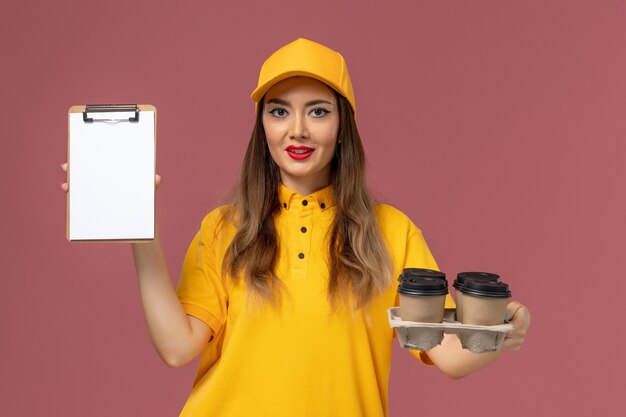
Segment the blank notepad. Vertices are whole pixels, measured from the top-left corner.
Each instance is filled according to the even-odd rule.
[[[74,106],[69,112],[68,227],[68,241],[135,240],[154,239],[155,231],[155,110],[153,106],[139,106],[139,122],[131,122],[128,118],[134,116],[135,112],[91,112],[87,114],[94,122],[84,122],[83,117],[84,106]]]

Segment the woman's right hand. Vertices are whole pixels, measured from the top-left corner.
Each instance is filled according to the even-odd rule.
[[[155,174],[155,186],[158,190],[158,188],[162,180],[161,176],[157,174],[156,176]],[[67,182],[63,182],[60,187],[63,191],[67,193],[69,189],[69,186]],[[66,162],[62,164],[61,165],[61,169],[65,172],[67,173],[68,167],[68,163]]]

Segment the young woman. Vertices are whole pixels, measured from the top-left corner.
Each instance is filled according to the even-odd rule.
[[[169,366],[182,366],[202,353],[194,388],[180,416],[386,416],[393,333],[387,322],[386,310],[398,303],[395,278],[407,267],[438,268],[418,228],[402,213],[391,206],[375,203],[366,188],[364,152],[355,122],[356,103],[345,61],[340,54],[322,45],[300,38],[275,52],[264,64],[252,98],[257,104],[256,122],[243,163],[237,198],[229,205],[220,207],[207,215],[189,247],[177,290],[173,288],[158,237],[152,242],[132,245],[143,306],[150,336],[157,352]],[[427,352],[410,351],[421,363],[434,364],[451,378],[460,378],[493,362],[502,352],[475,354],[462,349],[457,336],[447,334],[441,345]],[[527,308],[516,302],[510,302],[507,311],[514,328],[505,341],[502,351],[520,349],[531,320]]]

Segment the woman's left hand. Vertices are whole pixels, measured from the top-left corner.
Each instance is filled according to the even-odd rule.
[[[507,306],[507,313],[510,321],[513,326],[513,330],[506,335],[502,348],[503,351],[515,351],[520,350],[523,344],[529,327],[531,322],[531,318],[529,310],[522,304],[516,301],[510,301]]]

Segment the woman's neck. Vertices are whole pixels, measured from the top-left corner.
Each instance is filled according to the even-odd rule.
[[[296,178],[296,179],[289,177],[281,176],[281,181],[285,187],[300,194],[304,196],[309,195],[326,187],[330,184],[329,178],[316,178],[312,179],[302,178]]]

